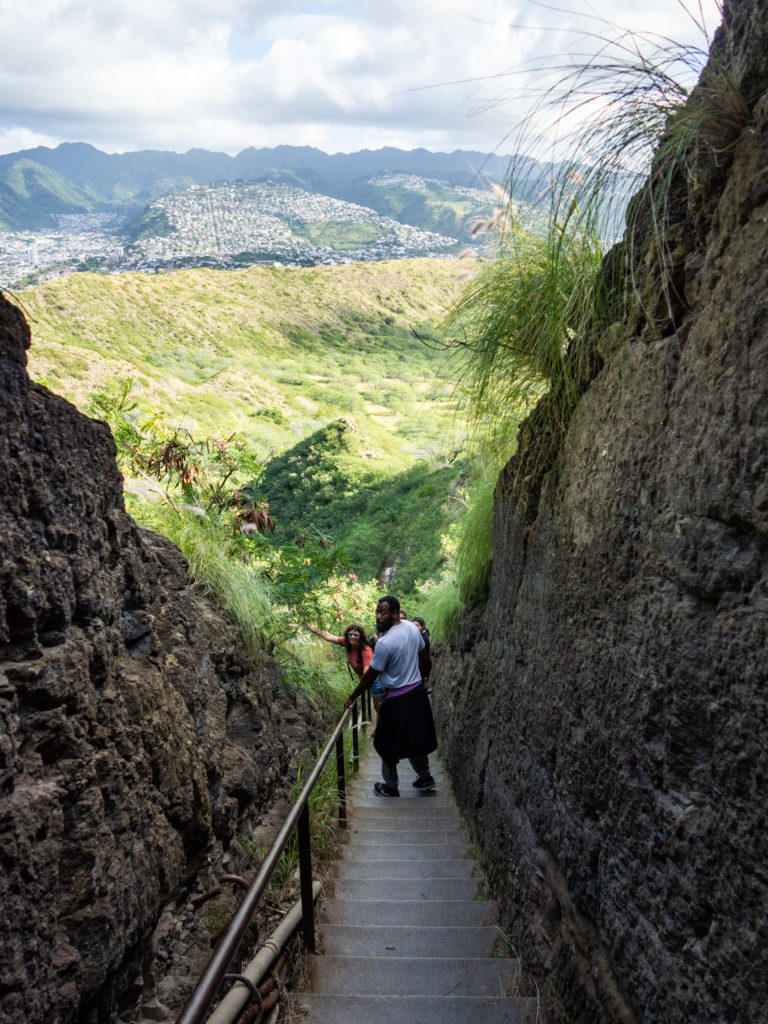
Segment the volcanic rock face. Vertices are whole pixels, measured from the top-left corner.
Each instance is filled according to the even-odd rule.
[[[645,302],[610,333],[625,340],[611,355],[608,335],[592,341],[606,359],[579,402],[554,465],[533,487],[511,462],[497,487],[493,570],[488,604],[472,615],[433,673],[437,714],[460,800],[471,818],[505,909],[506,927],[538,978],[549,1022],[669,1024],[764,1020],[768,1001],[768,906],[766,784],[768,759],[768,175],[768,32],[764,2],[727,7],[717,46],[749,106],[750,119],[726,154],[701,144],[672,184],[665,260],[650,247],[635,257],[634,282]]]
[[[266,658],[260,674],[249,669],[237,631],[191,587],[182,555],[168,540],[139,529],[124,511],[121,480],[109,429],[27,379],[25,368],[29,331],[21,313],[0,295],[0,864],[0,926],[3,954],[0,966],[0,1017],[4,1022],[107,1021],[131,980],[164,902],[183,895],[201,868],[217,861],[234,836],[260,817],[287,771],[293,747],[310,743],[304,724],[281,722],[279,667]]]

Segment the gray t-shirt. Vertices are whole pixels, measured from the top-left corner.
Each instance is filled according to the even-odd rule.
[[[379,679],[386,689],[398,689],[416,684],[422,679],[418,664],[418,653],[425,645],[423,637],[417,626],[407,620],[403,620],[392,626],[376,643],[370,666],[380,672]]]

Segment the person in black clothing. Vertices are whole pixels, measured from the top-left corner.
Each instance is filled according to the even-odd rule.
[[[412,621],[420,631],[425,642],[425,673],[423,676],[423,682],[428,694],[431,690],[428,684],[428,680],[432,665],[430,649],[430,636],[429,632],[426,628],[425,620],[420,617],[414,616]]]

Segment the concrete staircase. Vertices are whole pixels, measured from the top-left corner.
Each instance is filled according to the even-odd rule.
[[[292,1003],[308,1024],[534,1024],[537,1016],[536,1000],[516,997],[517,961],[492,955],[500,937],[494,925],[495,904],[477,899],[476,864],[467,849],[467,837],[436,755],[430,757],[438,789],[421,793],[410,786],[414,775],[407,762],[400,764],[400,798],[380,798],[373,793],[373,781],[380,781],[380,761],[371,749],[363,758],[361,769],[350,790],[348,832],[319,909],[318,938],[322,953],[309,959],[310,992],[293,993]]]

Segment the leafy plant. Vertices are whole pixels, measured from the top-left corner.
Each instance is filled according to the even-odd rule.
[[[139,473],[163,482],[168,499],[175,493],[204,512],[237,508],[234,519],[242,524],[249,521],[262,530],[270,525],[269,517],[256,515],[257,510],[265,511],[269,508],[255,492],[264,467],[252,455],[243,440],[234,433],[226,437],[218,435],[197,439],[186,429],[168,426],[164,416],[157,413],[147,404],[142,407],[134,397],[135,379],[127,377],[109,381],[103,389],[92,394],[88,408],[89,414],[101,417],[110,425],[118,450],[118,462],[129,473]],[[240,490],[233,490],[232,483],[246,479],[249,483]]]
[[[332,607],[346,603],[361,611],[360,587],[354,575],[349,575],[344,555],[331,538],[310,526],[279,548],[268,537],[275,529],[269,506],[260,489],[261,466],[238,436],[196,439],[187,431],[167,427],[163,418],[133,398],[131,379],[114,381],[93,396],[90,408],[109,422],[118,446],[118,459],[125,472],[128,508],[140,522],[168,536],[185,553],[193,580],[238,622],[249,654],[256,663],[266,647],[278,655],[283,663],[287,684],[301,689],[321,707],[330,699],[337,699],[343,685],[333,675],[306,663],[306,649],[296,639],[300,622],[321,620]]]

